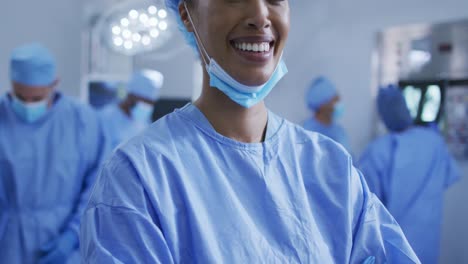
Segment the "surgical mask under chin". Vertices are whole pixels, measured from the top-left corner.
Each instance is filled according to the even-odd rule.
[[[332,117],[333,121],[335,122],[342,118],[343,114],[344,116],[345,109],[343,104],[342,103],[338,103],[336,104],[335,104]]]
[[[214,87],[220,90],[229,97],[229,98],[245,108],[249,108],[263,100],[271,91],[287,72],[288,72],[285,64],[283,60],[280,61],[270,79],[264,84],[260,86],[247,86],[240,83],[235,80],[229,75],[218,65],[214,59],[210,59],[210,63],[207,67],[207,70],[210,77],[210,86]]]
[[[202,54],[201,56],[205,64],[205,67],[210,78],[210,86],[220,90],[232,100],[238,104],[246,108],[249,108],[255,105],[264,99],[276,85],[288,72],[286,65],[282,59],[282,55],[275,70],[269,80],[264,84],[257,86],[247,86],[237,81],[231,76],[211,57],[209,55],[203,45],[192,20],[189,12],[187,6],[185,6],[190,21],[193,27],[199,48]],[[209,59],[209,63],[205,61],[203,54]]]
[[[42,117],[47,113],[48,107],[49,98],[46,99],[38,102],[31,103],[27,103],[22,101],[14,95],[12,95],[12,107],[14,111],[20,118],[29,123],[32,123],[36,121]]]
[[[151,118],[153,111],[154,110],[153,105],[142,102],[137,102],[135,106],[131,109],[131,115],[132,119],[138,123],[145,125],[147,125],[151,123]]]

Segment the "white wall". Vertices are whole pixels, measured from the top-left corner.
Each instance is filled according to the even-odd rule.
[[[81,23],[81,1],[71,0],[43,0],[39,1],[29,0],[8,0],[0,2],[0,93],[10,90],[9,71],[9,59],[11,51],[17,46],[21,44],[36,41],[41,42],[51,50],[57,58],[59,71],[61,82],[59,89],[63,90],[66,94],[77,95],[79,91],[80,77],[80,59],[81,39],[80,35]]]

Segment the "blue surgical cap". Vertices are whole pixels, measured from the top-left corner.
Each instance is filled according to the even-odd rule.
[[[165,0],[166,7],[173,13],[175,17],[180,31],[183,35],[185,39],[189,46],[193,48],[197,55],[199,55],[199,51],[197,45],[197,44],[194,33],[192,32],[188,32],[185,27],[184,23],[183,23],[179,14],[178,8],[180,3],[181,3],[185,0]]]
[[[405,130],[413,124],[413,121],[408,108],[404,97],[402,93],[399,88],[393,85],[389,86],[381,89],[380,88],[377,100],[377,105],[379,113],[382,119],[388,130],[395,132],[399,132]]]
[[[133,74],[129,82],[127,87],[128,93],[150,100],[155,101],[159,98],[160,90],[163,84],[164,79],[163,76],[160,72],[152,70],[143,70]]]
[[[331,101],[337,94],[337,90],[334,84],[329,80],[322,76],[317,78],[312,82],[306,95],[306,103],[309,108],[314,111],[317,111],[322,105],[327,103]]]
[[[30,44],[25,44],[14,49],[11,55],[10,68],[10,77],[12,81],[22,84],[35,87],[38,86],[49,86],[56,80],[57,76],[55,59],[48,49],[37,43]]]

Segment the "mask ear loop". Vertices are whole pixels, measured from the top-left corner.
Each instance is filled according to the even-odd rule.
[[[188,17],[189,21],[191,24],[194,30],[194,34],[197,40],[198,44],[197,46],[202,56],[201,56],[206,66],[208,67],[209,63],[207,61],[210,57],[207,52],[203,44],[196,28],[194,24],[191,16],[185,1],[183,1],[184,9],[185,7]],[[206,59],[205,57],[206,55]]]

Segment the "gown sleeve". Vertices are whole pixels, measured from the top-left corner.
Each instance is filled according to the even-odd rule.
[[[81,242],[80,250],[83,263],[174,263],[171,253],[159,224],[158,217],[152,204],[135,168],[127,158],[117,152],[105,166],[97,182],[89,205],[83,216],[80,236]]]

